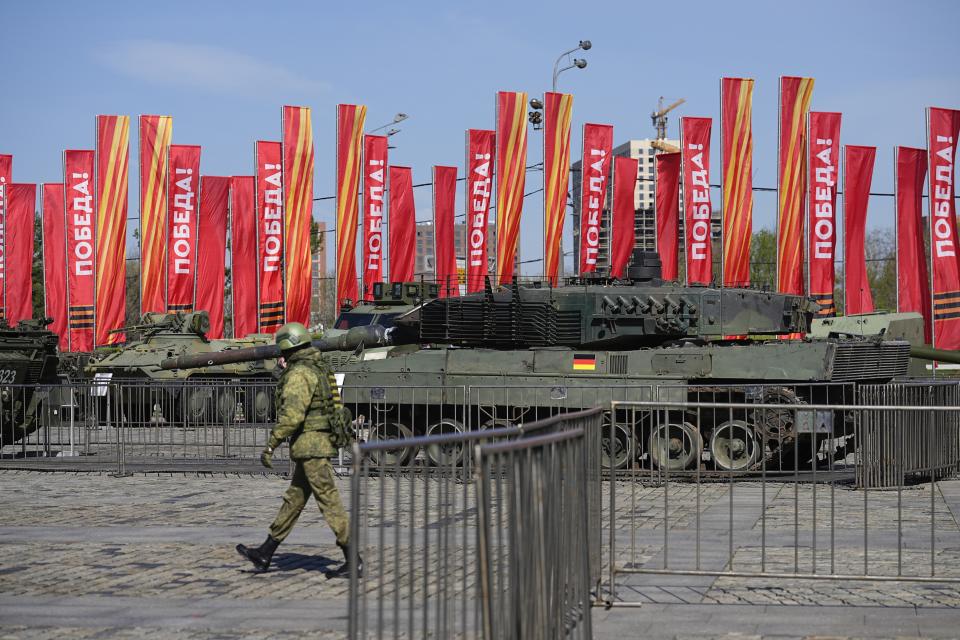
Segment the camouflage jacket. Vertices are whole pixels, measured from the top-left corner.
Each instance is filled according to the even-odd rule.
[[[320,352],[311,346],[293,353],[287,360],[287,366],[281,375],[277,389],[277,422],[269,437],[268,446],[274,448],[284,439],[291,438],[291,457],[295,460],[333,456],[337,453],[330,440],[329,433],[328,417],[341,402],[332,369],[320,359]]]

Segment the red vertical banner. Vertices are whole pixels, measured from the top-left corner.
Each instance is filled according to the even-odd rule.
[[[384,136],[365,135],[364,139],[363,162],[363,238],[362,261],[364,271],[363,282],[363,299],[371,300],[373,283],[383,281],[383,226],[385,207],[385,190],[388,159],[388,138]]]
[[[752,234],[752,213],[753,209],[752,180],[753,139],[752,134],[752,99],[754,80],[741,78],[722,78],[721,83],[721,123],[723,212],[722,219],[723,285],[743,288],[750,285],[750,253]]]
[[[683,205],[684,215],[686,280],[687,284],[710,284],[712,280],[711,198],[709,182],[710,176],[710,142],[712,123],[711,118],[698,118],[682,117],[681,122],[681,157],[683,188]]]
[[[602,212],[604,208],[607,188],[607,178],[609,174],[613,142],[613,125],[585,123],[583,127],[583,137],[581,167],[580,245],[579,250],[580,260],[579,269],[581,274],[595,272],[600,248],[600,236]]]
[[[933,307],[933,327],[932,344],[936,347],[946,349],[960,349],[960,259],[957,254],[957,232],[955,190],[955,170],[956,144],[960,134],[960,110],[936,108],[930,107],[927,114],[928,131],[929,193]]]
[[[616,278],[623,278],[631,255],[635,246],[635,197],[639,163],[637,159],[619,156],[614,159],[613,195],[612,218],[611,275]]]
[[[492,175],[494,166],[495,144],[495,132],[490,130],[478,130],[472,129],[467,131],[466,158],[465,166],[467,175],[465,182],[467,210],[467,248],[466,269],[468,293],[483,291],[489,266],[488,251],[488,220],[492,190]]]
[[[929,343],[931,339],[931,308],[929,274],[924,243],[922,198],[927,169],[926,150],[898,146],[895,150],[895,186],[897,265],[897,312],[920,312],[924,318],[925,341]]]
[[[197,213],[201,147],[193,145],[170,145],[169,157],[168,216],[166,249],[167,257],[167,312],[183,311],[188,312],[194,309],[194,286],[197,256]]]
[[[62,183],[47,183],[42,186],[42,226],[44,294],[45,315],[53,320],[50,329],[61,338],[61,349],[66,350],[67,312],[66,279],[66,239],[64,233],[64,189]]]
[[[224,338],[225,276],[227,219],[228,218],[230,178],[224,177],[203,176],[201,182],[198,221],[198,235],[197,266],[195,292],[196,309],[208,311],[211,326],[206,336],[213,339]]]
[[[433,198],[435,250],[434,252],[436,277],[441,297],[455,296],[459,294],[454,226],[457,173],[457,168],[449,166],[433,166]]]
[[[411,168],[389,166],[389,278],[391,282],[411,281],[414,276],[416,245],[416,227]]]
[[[336,235],[337,261],[336,265],[337,279],[336,303],[338,307],[349,301],[356,304],[359,292],[356,270],[356,240],[359,212],[357,193],[360,187],[362,141],[366,112],[366,106],[341,104],[337,108],[336,175],[336,194],[337,228]]]
[[[235,176],[231,178],[230,191],[231,284],[233,338],[240,338],[257,331],[257,248],[256,243],[255,176]]]
[[[561,242],[565,216],[570,174],[570,133],[572,113],[573,95],[546,91],[544,98],[544,250],[544,277],[556,286],[561,260]]]
[[[124,336],[118,330],[125,326],[126,306],[126,236],[128,205],[129,147],[129,117],[98,115],[96,119],[97,179],[96,266],[96,302],[97,306],[96,341],[98,345],[114,344],[124,340]]]
[[[310,318],[312,291],[311,229],[313,200],[314,156],[311,113],[310,107],[283,106],[283,161],[285,204],[285,278],[286,312],[288,321],[310,325]]]
[[[65,223],[66,249],[68,317],[68,338],[61,348],[71,352],[88,352],[93,350],[95,317],[95,187],[94,183],[95,161],[95,150],[69,150],[64,152]]]
[[[260,333],[274,333],[285,321],[284,288],[283,282],[284,208],[282,181],[281,146],[279,142],[257,141],[256,146],[256,222],[259,326]]]
[[[141,115],[139,121],[140,233],[140,269],[141,313],[166,311],[166,295],[165,291],[166,261],[167,190],[169,178],[169,150],[172,134],[172,116]]]
[[[4,254],[5,250],[4,231],[6,227],[6,218],[8,191],[9,186],[12,181],[12,155],[6,154],[0,155],[0,320],[4,320],[5,306],[5,258]]]
[[[678,257],[679,201],[681,152],[661,153],[656,156],[655,175],[656,199],[656,228],[657,250],[662,264],[662,276],[664,280],[675,281],[678,277]]]
[[[866,219],[876,151],[876,147],[844,146],[844,233],[845,315],[868,313],[875,311],[866,268],[865,244]]]
[[[778,201],[778,230],[777,269],[778,291],[786,293],[803,294],[804,238],[803,200],[806,193],[806,124],[814,83],[814,78],[782,76],[780,82]]]
[[[527,94],[523,92],[497,92],[496,128],[497,198],[497,263],[498,283],[503,284],[512,280],[517,251],[520,221],[523,206],[527,150]]]
[[[808,240],[808,294],[820,305],[819,316],[836,316],[836,309],[834,297],[835,275],[835,259],[837,239],[836,227],[837,221],[836,211],[840,153],[841,114],[830,112],[809,112],[807,164],[809,173],[807,182],[809,191],[807,196]]]
[[[5,319],[12,326],[21,320],[31,319],[33,315],[32,284],[33,255],[34,251],[34,226],[36,207],[36,184],[6,183],[7,193],[6,226],[4,258],[6,265]]]

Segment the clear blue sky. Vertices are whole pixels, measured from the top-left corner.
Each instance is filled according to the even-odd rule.
[[[813,109],[843,111],[843,143],[878,146],[874,191],[892,191],[892,146],[924,146],[924,106],[960,107],[960,3],[954,1],[656,2],[375,2],[340,4],[321,2],[167,2],[4,2],[0,42],[4,69],[0,106],[0,153],[14,153],[14,181],[61,181],[60,154],[64,148],[93,148],[95,114],[173,114],[175,143],[203,145],[202,172],[211,175],[251,174],[254,139],[279,139],[281,104],[312,105],[316,148],[315,196],[330,195],[334,188],[334,106],[341,101],[367,104],[369,128],[388,122],[398,110],[412,116],[392,140],[391,162],[413,166],[415,182],[427,182],[432,164],[463,164],[463,130],[493,127],[495,93],[499,88],[538,94],[549,88],[555,56],[586,38],[593,42],[587,69],[563,73],[560,88],[575,94],[573,156],[580,154],[579,127],[585,121],[613,123],[617,142],[653,135],[649,114],[659,96],[688,99],[677,115],[719,117],[719,79],[724,75],[754,77],[755,185],[774,186],[776,173],[776,92],[778,75],[815,76]],[[528,197],[520,234],[523,259],[542,256],[542,199]],[[893,228],[890,199],[872,198],[869,226]],[[771,195],[757,194],[755,226],[773,228],[775,202]],[[332,200],[315,204],[314,218],[333,224]],[[429,219],[429,188],[417,193],[418,219]],[[540,134],[531,132],[530,163],[541,161]],[[131,216],[136,216],[137,171],[131,166]],[[542,186],[542,173],[528,173],[528,192]],[[719,167],[718,125],[715,121],[713,167]],[[676,136],[677,118],[671,119],[670,136]]]

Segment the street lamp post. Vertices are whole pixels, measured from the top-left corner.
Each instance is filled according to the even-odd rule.
[[[372,134],[388,127],[393,127],[385,134],[389,137],[399,132],[400,130],[392,126],[410,118],[406,113],[397,113],[391,121],[391,122],[371,130],[366,133]]]
[[[553,68],[552,89],[555,92],[557,88],[557,83],[558,77],[562,72],[575,67],[581,69],[587,67],[587,61],[584,59],[575,59],[567,67],[558,68],[563,58],[581,49],[585,51],[590,49],[592,46],[591,40],[581,40],[578,47],[565,52],[558,57]]]

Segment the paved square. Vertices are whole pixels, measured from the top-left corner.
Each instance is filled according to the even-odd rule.
[[[308,507],[289,540],[279,548],[273,571],[253,574],[232,548],[238,542],[260,544],[288,481],[276,475],[174,473],[116,477],[103,473],[59,473],[0,470],[0,554],[0,638],[138,638],[145,637],[214,638],[345,637],[348,579],[326,575],[340,564],[339,550],[316,509]],[[642,603],[642,608],[593,609],[595,636],[675,638],[960,637],[960,584],[822,582],[643,575],[625,578],[619,596]],[[618,501],[616,532],[621,561],[655,562],[663,556],[663,492],[659,487],[642,487],[631,510],[627,500]],[[699,512],[689,486],[671,488],[669,526],[678,536],[688,533],[700,516],[702,562],[709,564],[728,543],[723,536],[731,497],[724,486],[702,486]],[[957,515],[960,511],[960,480],[940,483],[933,509],[937,516],[938,566],[955,575],[960,573]],[[791,540],[794,534],[793,485],[769,485],[765,515],[768,540]],[[897,492],[871,492],[870,519],[878,537],[884,535],[890,509],[897,509]],[[930,515],[929,484],[904,491],[899,509],[919,522]],[[863,518],[862,493],[838,489],[839,523],[854,531],[857,517]],[[773,567],[793,567],[795,553],[771,546],[765,559]],[[734,562],[746,571],[758,562],[758,549],[738,544]],[[759,511],[754,519],[737,520],[736,530],[759,531]],[[756,487],[735,490],[736,505],[749,504]],[[929,561],[920,551],[905,550],[910,567]],[[799,506],[808,514],[812,506],[812,494],[801,489]],[[818,521],[829,522],[826,500],[819,494]],[[846,554],[836,560],[843,570],[863,560]],[[878,552],[874,560],[889,569],[892,556]],[[345,503],[349,504],[349,482],[339,480]],[[689,561],[691,551],[677,547],[671,552]]]

